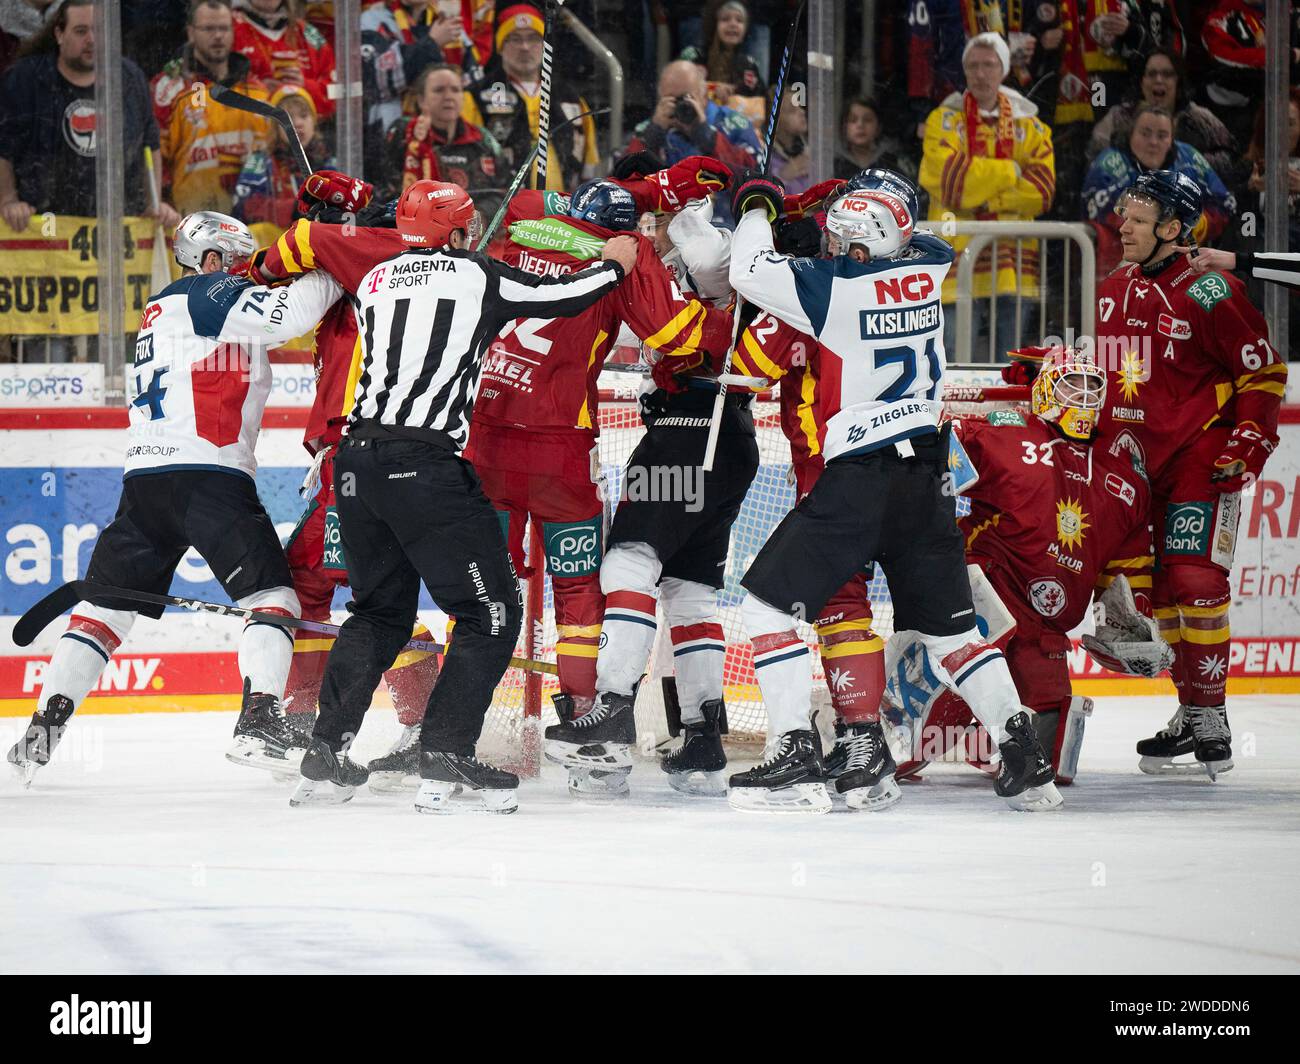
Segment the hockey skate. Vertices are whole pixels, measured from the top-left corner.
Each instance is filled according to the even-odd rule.
[[[1211,781],[1215,780],[1218,774],[1229,770],[1233,767],[1231,744],[1231,734],[1227,718],[1225,706],[1207,707],[1198,706],[1189,708],[1194,747],[1193,751],[1196,762],[1204,767]]]
[[[47,701],[43,710],[39,709],[34,713],[24,734],[9,751],[7,757],[24,789],[29,788],[37,770],[48,763],[54,750],[62,736],[64,728],[74,709],[72,701],[61,695],[52,695]]]
[[[546,729],[544,751],[547,760],[565,767],[569,773],[568,787],[571,797],[604,800],[626,797],[628,793],[627,777],[632,769],[632,745],[636,738],[634,709],[635,695],[619,695],[606,692],[598,694],[591,709],[581,716],[574,716],[572,699],[566,696],[555,697],[555,704],[561,722]]]
[[[346,750],[335,753],[324,740],[313,740],[301,760],[300,781],[289,803],[293,807],[309,804],[340,804],[351,800],[356,788],[367,781],[369,770],[347,758]]]
[[[282,703],[282,707],[285,711],[285,721],[290,731],[300,738],[304,749],[310,745],[318,714],[314,712],[293,713],[287,710],[293,698],[289,698]],[[282,783],[298,781],[300,774],[297,767],[290,761],[283,766],[271,769],[274,781]]]
[[[422,781],[413,806],[418,812],[439,814],[474,813],[509,814],[518,810],[516,791],[519,781],[518,776],[484,763],[471,756],[465,756],[443,751],[422,751],[419,756],[419,771]]]
[[[249,680],[245,678],[241,710],[234,731],[235,741],[225,755],[231,763],[283,773],[298,769],[305,749],[310,741],[287,723],[280,701],[272,694],[252,694]]]
[[[1004,726],[1006,737],[1000,744],[1001,766],[995,782],[995,793],[1007,800],[1011,807],[1020,811],[1049,811],[1062,807],[1063,801],[1054,782],[1055,776],[1049,759],[1042,748],[1028,713],[1022,710],[1011,717]]]
[[[827,792],[816,736],[811,729],[789,731],[778,738],[768,759],[746,772],[732,775],[729,780],[728,801],[732,808],[746,812],[790,814],[822,814],[830,812],[832,804]]]
[[[370,762],[368,768],[370,773],[369,788],[373,793],[393,793],[418,789],[421,783],[419,764],[421,722],[406,726],[394,745],[387,754]]]
[[[1152,737],[1139,741],[1136,748],[1140,756],[1139,769],[1146,774],[1160,776],[1203,775],[1209,767],[1198,760],[1176,762],[1176,758],[1194,754],[1196,746],[1193,730],[1193,707],[1181,705],[1166,727]],[[1211,778],[1232,768],[1229,732],[1227,736],[1228,747],[1226,760],[1216,761]],[[1223,725],[1226,732],[1227,724],[1225,712]]]
[[[894,777],[897,765],[889,749],[881,724],[876,722],[842,725],[837,721],[835,746],[824,762],[826,775],[834,780],[834,794],[843,798],[850,810],[881,811],[901,800],[901,791]]]
[[[727,785],[723,773],[728,761],[721,740],[720,721],[722,703],[719,699],[701,703],[700,710],[704,720],[697,722],[683,722],[683,741],[681,746],[661,757],[660,766],[668,775],[670,787],[684,794],[705,797],[726,797]]]

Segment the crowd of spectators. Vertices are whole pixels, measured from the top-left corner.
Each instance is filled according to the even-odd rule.
[[[891,167],[917,180],[930,219],[1086,221],[1095,232],[1101,271],[1118,259],[1114,203],[1137,174],[1155,168],[1177,168],[1201,185],[1207,206],[1198,237],[1248,249],[1269,209],[1261,194],[1270,162],[1263,151],[1264,0],[1064,0],[1026,5],[996,0],[911,0],[901,4],[847,5],[850,20],[875,19],[874,85],[846,76],[832,175],[814,172],[805,96],[788,95],[775,131],[771,167],[793,192],[873,166]],[[172,225],[180,213],[211,208],[279,228],[291,219],[299,175],[279,127],[215,103],[206,89],[216,83],[284,106],[316,167],[335,159],[338,92],[331,3],[288,0],[119,0],[125,56],[122,62],[127,210]],[[456,181],[490,211],[537,136],[544,18],[542,0],[376,0],[361,12],[365,176],[388,198],[423,176]],[[712,154],[739,170],[757,163],[780,53],[798,0],[621,0],[572,0],[566,7],[618,51],[629,72],[648,71],[626,110],[624,143],[608,143],[608,123],[579,115],[605,100],[603,78],[571,36],[554,68],[547,188],[570,191],[620,154],[647,151],[668,164],[692,154]],[[94,214],[94,0],[0,0],[0,226],[20,232],[34,213]],[[982,254],[974,273],[977,331],[1005,337],[1030,326],[1019,306],[1055,273],[1035,243],[1001,243]],[[1287,212],[1298,250],[1300,96],[1292,94]],[[1294,79],[1300,59],[1300,12],[1294,4],[1289,34]],[[161,198],[151,196],[145,149],[150,149]],[[806,77],[806,50],[800,41],[792,82]],[[725,198],[718,197],[715,224],[730,225]]]

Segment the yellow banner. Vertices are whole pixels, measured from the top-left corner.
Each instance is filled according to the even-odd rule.
[[[26,231],[18,233],[0,223],[0,335],[90,335],[98,333],[98,219],[51,215],[33,216]],[[124,222],[125,331],[134,332],[151,291],[156,222],[147,218],[127,218]],[[167,248],[158,249],[171,262]],[[171,266],[170,273],[174,278],[179,272]]]

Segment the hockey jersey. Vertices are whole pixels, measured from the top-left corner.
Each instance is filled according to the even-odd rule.
[[[1182,254],[1174,254],[1155,272],[1147,275],[1138,264],[1126,264],[1113,271],[1099,286],[1096,317],[1097,363],[1109,373],[1106,404],[1101,421],[1101,433],[1112,439],[1129,428],[1143,448],[1145,461],[1152,478],[1157,480],[1173,459],[1211,425],[1254,421],[1267,436],[1276,437],[1279,413],[1287,378],[1287,367],[1268,341],[1268,327],[1236,276],[1211,271],[1197,276]]]
[[[959,520],[969,560],[1018,584],[1023,598],[1048,627],[1065,634],[1084,619],[1095,589],[1102,590],[1120,573],[1126,576],[1140,604],[1149,612],[1153,559],[1149,521],[1151,491],[1140,461],[1124,441],[1110,442],[1102,437],[1090,445],[1066,439],[1040,419],[1011,411],[994,411],[985,419],[962,419],[955,428],[978,479],[964,493],[971,502],[971,512]]]
[[[167,471],[203,469],[253,476],[256,469],[254,450],[272,380],[267,350],[309,330],[341,295],[341,288],[327,274],[319,273],[282,287],[257,286],[245,279],[219,272],[184,276],[151,298],[144,310],[127,379],[129,396],[129,441],[124,476]]]
[[[947,243],[927,234],[917,234],[901,258],[858,263],[846,255],[830,259],[795,259],[775,253],[770,225],[760,211],[749,211],[737,227],[733,241],[730,280],[739,295],[819,342],[819,395],[816,416],[824,427],[824,459],[864,453],[937,430],[940,413],[945,360],[941,287],[955,254]]]

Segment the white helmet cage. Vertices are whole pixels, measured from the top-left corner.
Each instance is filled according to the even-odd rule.
[[[233,217],[213,211],[199,211],[188,215],[179,222],[174,235],[174,257],[182,267],[201,270],[205,253],[214,251],[220,254],[223,270],[229,270],[249,259],[257,248],[254,238],[246,225]]]

